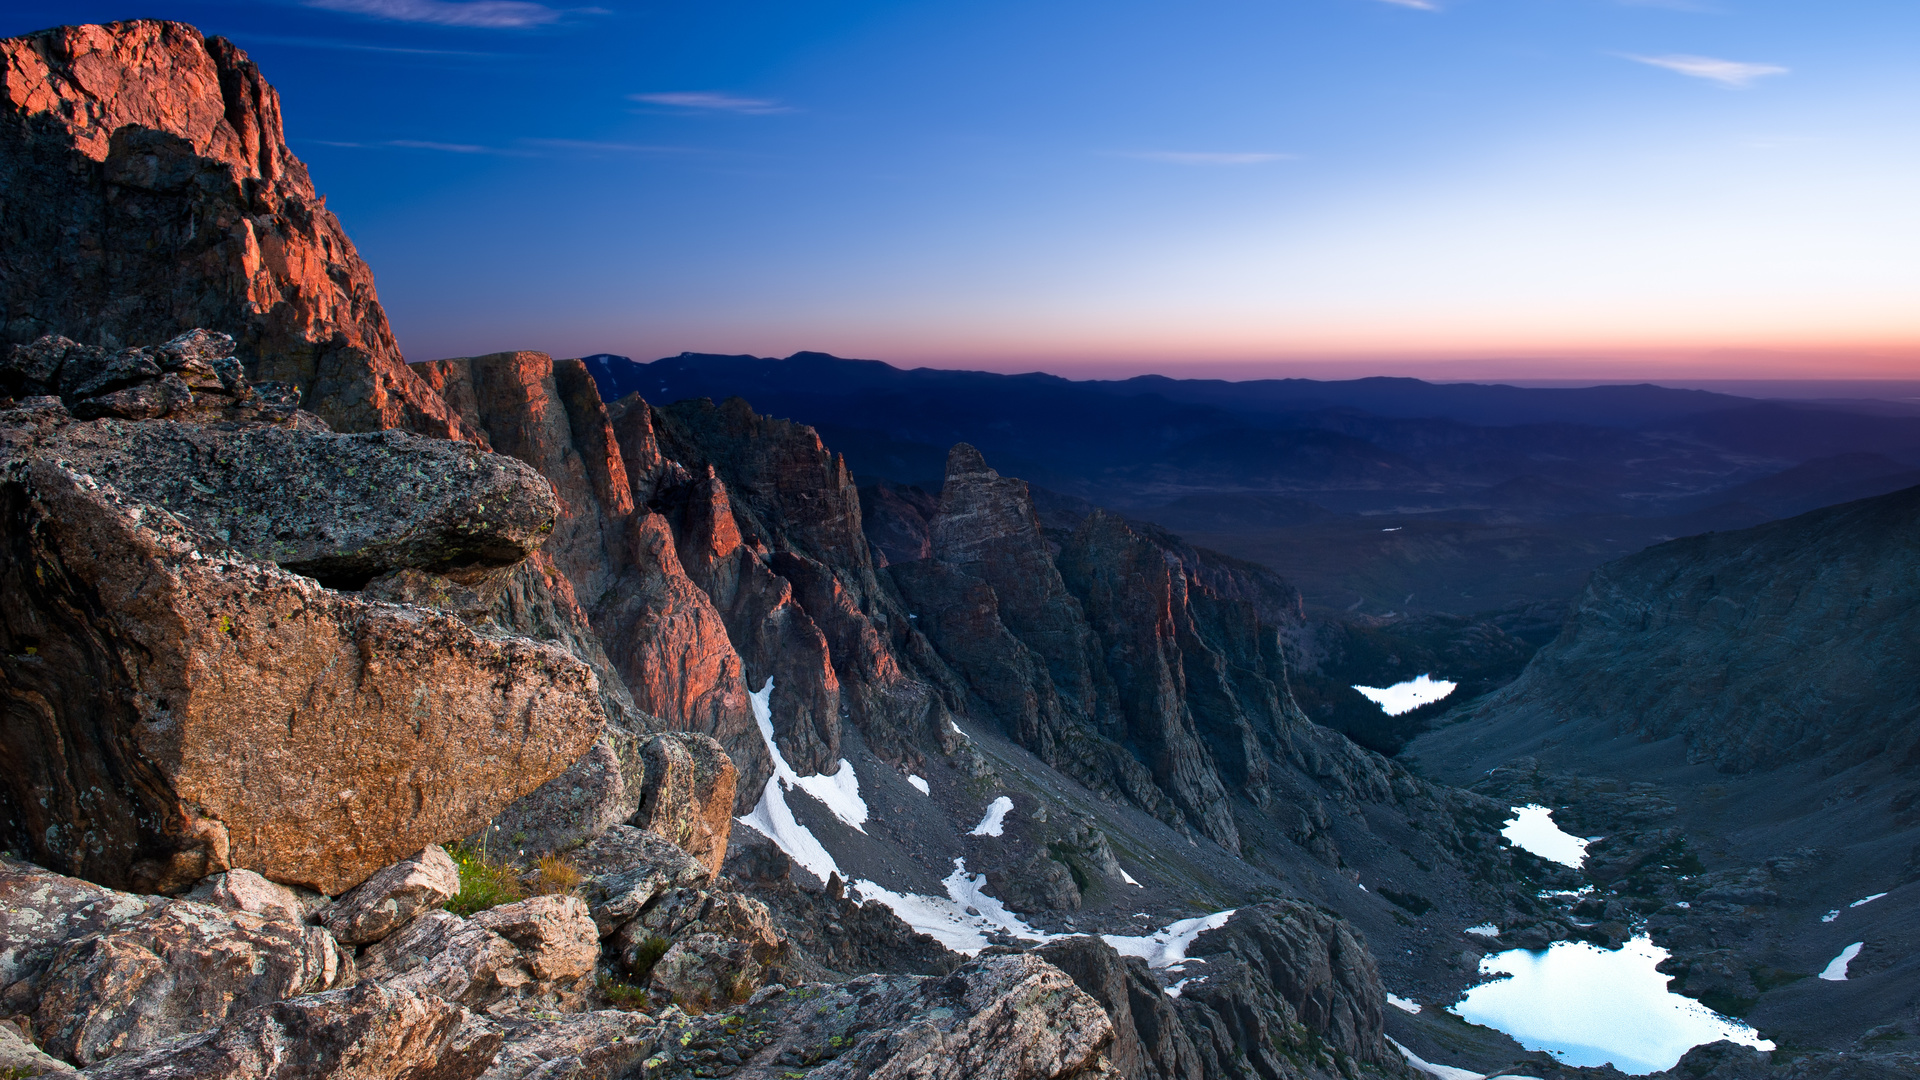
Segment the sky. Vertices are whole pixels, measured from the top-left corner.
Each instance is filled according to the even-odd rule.
[[[0,16],[0,34],[140,15],[180,19],[241,44],[281,92],[289,139],[367,260],[409,360],[514,349],[656,357],[687,351],[779,355],[810,349],[916,365],[1108,375],[1141,373],[1539,379],[1920,378],[1920,3],[1904,0],[712,0],[697,4],[496,0],[14,0]]]

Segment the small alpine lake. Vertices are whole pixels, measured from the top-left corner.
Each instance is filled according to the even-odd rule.
[[[1586,943],[1558,942],[1545,951],[1511,950],[1482,958],[1481,974],[1508,976],[1471,988],[1451,1010],[1469,1021],[1508,1033],[1529,1050],[1543,1050],[1571,1066],[1597,1066],[1610,1063],[1623,1072],[1638,1076],[1670,1068],[1693,1046],[1725,1039],[1767,1051],[1774,1046],[1742,1022],[1721,1015],[1694,1000],[1667,991],[1669,978],[1655,968],[1669,953],[1641,935],[1612,951]]]

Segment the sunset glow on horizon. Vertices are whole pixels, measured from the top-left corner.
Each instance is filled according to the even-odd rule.
[[[1089,376],[1159,373],[1216,377],[1413,375],[1439,379],[1920,379],[1920,8],[1893,0],[1846,0],[1818,7],[1781,0],[1435,0],[1242,0],[944,4],[847,0],[799,8],[752,0],[731,6],[499,4],[390,0],[180,1],[134,12],[102,0],[17,5],[2,31],[158,13],[234,37],[282,92],[290,140],[370,264],[401,345],[412,360],[530,347],[558,355],[830,352],[894,363]]]

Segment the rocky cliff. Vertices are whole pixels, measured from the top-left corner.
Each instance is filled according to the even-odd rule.
[[[179,22],[135,21],[60,28],[0,41],[4,112],[0,119],[0,279],[0,336],[7,343],[28,343],[50,333],[109,348],[162,341],[199,326],[230,334],[254,379],[292,382],[308,408],[343,432],[399,428],[445,437],[473,436],[404,365],[365,264],[284,139],[278,96],[241,49]]]

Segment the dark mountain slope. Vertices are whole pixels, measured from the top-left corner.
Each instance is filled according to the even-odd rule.
[[[1573,830],[1607,837],[1591,849],[1590,871],[1598,883],[1654,901],[1649,927],[1676,956],[1666,965],[1681,990],[1748,1017],[1779,1037],[1819,1046],[1847,1048],[1868,1029],[1909,1016],[1920,957],[1920,627],[1920,487],[1737,531],[1703,535],[1660,545],[1597,570],[1566,627],[1513,684],[1411,745],[1402,757],[1429,773],[1509,799],[1552,803]],[[1863,945],[1844,983],[1808,979],[1853,941]]]

